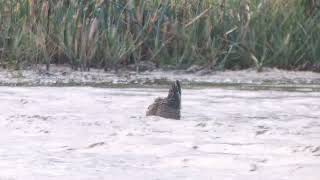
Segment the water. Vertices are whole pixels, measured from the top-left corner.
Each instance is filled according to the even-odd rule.
[[[26,88],[0,87],[0,179],[26,179],[93,180],[110,179],[129,180],[152,179],[156,180],[171,179],[199,179],[203,180],[220,179],[248,180],[252,179],[285,180],[319,180],[320,174],[320,92],[296,92],[264,90],[254,91],[218,88],[198,89],[184,89],[182,93],[182,117],[181,121],[164,119],[157,117],[145,117],[145,109],[158,96],[166,96],[167,90],[163,89],[110,89],[81,87],[77,88],[51,88],[40,87]]]

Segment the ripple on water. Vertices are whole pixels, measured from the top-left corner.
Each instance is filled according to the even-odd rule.
[[[303,179],[307,174],[303,172],[312,172],[313,177],[320,177],[320,152],[319,148],[320,130],[320,125],[317,119],[320,115],[316,108],[320,106],[320,92],[298,92],[266,90],[252,91],[234,89],[214,88],[183,89],[182,97],[182,119],[178,121],[169,120],[157,117],[145,117],[145,111],[148,105],[158,96],[166,96],[167,89],[75,88],[18,88],[0,87],[0,97],[5,100],[0,102],[0,116],[3,120],[0,124],[0,177],[12,177],[16,179],[107,179],[111,178],[118,179],[184,179],[188,177],[192,179],[223,179],[237,175],[241,179],[257,179],[262,174],[272,180],[281,179],[288,176],[297,164],[307,170],[294,175],[293,179]],[[22,97],[28,97],[21,101],[16,101]],[[7,108],[10,103],[10,112]]]

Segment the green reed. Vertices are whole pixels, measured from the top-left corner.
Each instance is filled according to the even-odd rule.
[[[64,1],[58,0],[0,0],[0,65],[18,68],[40,64],[46,64],[49,70],[51,63],[67,64],[76,69],[87,70],[91,67],[109,69],[116,69],[131,64],[138,64],[142,61],[151,61],[159,67],[169,65],[179,68],[186,68],[193,64],[203,65],[211,69],[239,69],[253,67],[260,71],[262,67],[276,67],[288,69],[295,69],[320,63],[320,10],[315,10],[317,4],[309,4],[302,0],[292,0],[288,1],[278,0],[251,0],[250,4],[246,4],[246,0],[128,0],[83,0],[79,1],[71,0]]]

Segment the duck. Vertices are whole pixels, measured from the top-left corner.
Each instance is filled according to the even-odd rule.
[[[146,111],[146,116],[159,116],[167,119],[171,119],[180,120],[181,116],[181,84],[179,80],[176,80],[172,85],[170,89],[169,90],[167,97],[163,98],[160,97],[156,98],[152,104],[148,106],[147,113]]]

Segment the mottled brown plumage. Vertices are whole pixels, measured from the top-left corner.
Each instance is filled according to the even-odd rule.
[[[165,98],[159,98],[159,97],[155,99],[154,103],[149,106],[147,111],[146,114],[148,116],[159,116],[164,118],[175,119],[179,120],[181,115],[180,116],[181,102],[181,86],[179,81],[177,80],[172,86],[169,90],[168,96]]]

